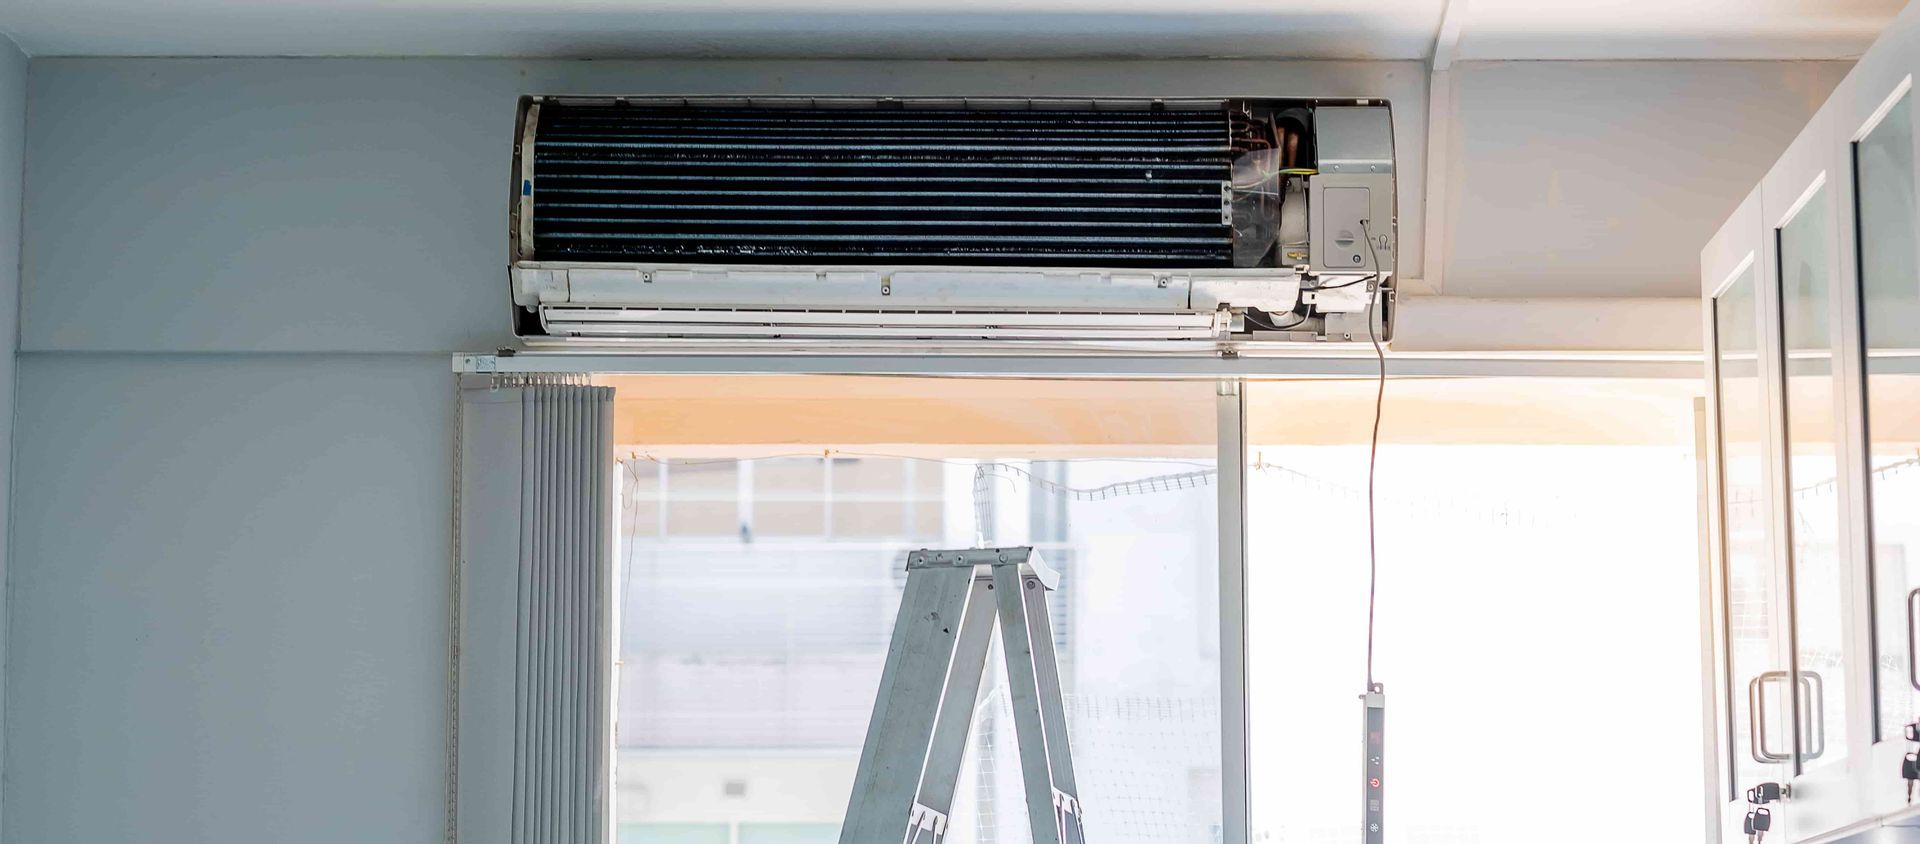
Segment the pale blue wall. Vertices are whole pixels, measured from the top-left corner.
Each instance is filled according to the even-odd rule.
[[[1569,296],[1696,296],[1699,251],[1850,70],[1846,62],[1473,62],[1455,65],[1452,75],[1461,119],[1455,129],[1454,183],[1465,187],[1453,197],[1445,294],[1493,297]]]
[[[420,356],[235,355],[196,357],[101,354],[29,356],[21,371],[15,536],[2,839],[8,842],[205,842],[311,844],[437,841],[444,827],[452,386],[443,360]]]

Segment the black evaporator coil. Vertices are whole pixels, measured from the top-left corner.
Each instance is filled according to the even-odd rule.
[[[878,264],[1222,268],[1234,265],[1233,226],[1223,220],[1223,194],[1244,129],[1223,109],[1123,110],[948,109],[652,106],[548,101],[539,112],[534,155],[533,257],[542,261]]]

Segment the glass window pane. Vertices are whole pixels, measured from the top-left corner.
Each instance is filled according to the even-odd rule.
[[[633,460],[623,464],[621,475],[622,489],[623,524],[629,526],[632,534],[639,537],[659,534],[663,503],[660,488],[661,471],[659,465],[647,461]]]
[[[739,844],[837,844],[840,828],[835,824],[782,824],[742,823],[739,828]]]
[[[753,442],[703,441],[708,430],[739,438],[754,425],[706,425],[696,413],[615,426],[622,431],[655,431],[659,441],[618,445],[668,463],[663,502],[670,516],[692,506],[734,507],[742,477],[753,497],[737,505],[752,530],[697,533],[635,525],[621,544],[616,800],[622,826],[710,822],[735,831],[741,844],[807,844],[836,841],[903,586],[905,553],[915,548],[1034,543],[1063,579],[1050,604],[1078,780],[1092,839],[1107,842],[1212,844],[1221,830],[1217,523],[1213,463],[1217,396],[1211,383],[795,378],[753,380],[765,422]],[[1027,837],[1010,708],[996,650],[961,774],[949,843],[1021,841]],[[802,505],[826,507],[827,533],[776,535],[765,527],[770,514]],[[683,465],[706,472],[689,485],[677,479]],[[698,394],[699,385],[680,381],[673,395]],[[743,390],[714,378],[719,395]],[[824,453],[827,461],[775,456]],[[698,456],[675,460],[677,447]]]
[[[833,461],[832,483],[834,503],[832,532],[836,536],[900,536],[912,529],[906,522],[914,493],[908,487],[908,474],[921,467],[911,465],[914,461],[878,459],[840,458]],[[937,477],[938,463],[925,467]]]
[[[1543,829],[1566,829],[1566,780],[1634,783],[1634,825],[1661,841],[1697,840],[1702,827],[1699,698],[1699,595],[1692,398],[1698,385],[1547,379],[1409,379],[1388,384],[1378,468],[1379,576],[1375,678],[1386,685],[1388,844],[1534,844],[1543,840],[1614,841],[1618,833],[1543,835]],[[1354,382],[1248,384],[1249,658],[1254,842],[1354,842],[1360,839],[1361,691],[1365,682],[1368,581],[1366,479],[1374,384]],[[1562,751],[1541,751],[1543,741],[1577,757],[1572,774],[1524,775]],[[1428,783],[1498,783],[1497,787],[1429,788]]]
[[[1836,763],[1846,756],[1845,683],[1844,569],[1839,552],[1840,509],[1837,482],[1840,457],[1835,416],[1837,383],[1830,316],[1833,271],[1828,203],[1823,188],[1778,233],[1788,446],[1787,479],[1795,641],[1802,692],[1801,758],[1808,769]]]
[[[915,506],[913,531],[915,535],[925,537],[939,537],[945,529],[945,508],[940,501],[921,501]]]
[[[1746,695],[1750,684],[1777,667],[1773,631],[1774,581],[1767,534],[1769,494],[1765,484],[1765,421],[1768,415],[1760,369],[1755,272],[1750,268],[1713,301],[1715,340],[1718,359],[1719,447],[1722,494],[1721,530],[1724,554],[1728,691],[1730,714],[1727,742],[1735,775],[1728,788],[1735,793],[1756,782],[1778,779],[1773,766],[1757,761],[1751,741],[1751,714]],[[1771,736],[1785,737],[1778,719],[1767,725]]]
[[[914,498],[938,500],[944,493],[946,474],[946,467],[939,463],[917,463],[909,468],[913,477]]]
[[[1920,223],[1915,200],[1915,156],[1910,96],[1903,96],[1882,120],[1855,148],[1861,319],[1865,357],[1871,554],[1874,576],[1878,721],[1880,739],[1899,737],[1902,726],[1920,717],[1910,675],[1907,595],[1920,584],[1920,459],[1920,245],[1915,242]]]
[[[751,534],[763,537],[818,537],[825,533],[827,516],[826,462],[819,458],[769,458],[751,463],[753,496],[752,503]]]
[[[617,838],[618,844],[730,844],[730,834],[728,826],[723,824],[619,824]]]
[[[896,500],[888,501],[858,500],[836,500],[833,515],[833,534],[837,537],[872,536],[903,536],[912,532],[906,523],[907,513],[907,503],[899,500],[896,493]]]
[[[897,460],[881,460],[854,458],[834,459],[833,487],[836,495],[856,496],[866,494],[896,498],[900,496],[904,489],[909,468],[906,462]]]
[[[731,536],[741,532],[739,501],[739,466],[727,461],[688,460],[669,461],[666,467],[667,533],[677,536]]]

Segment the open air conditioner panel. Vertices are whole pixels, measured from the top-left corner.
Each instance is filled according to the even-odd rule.
[[[662,314],[677,309],[789,315],[847,310],[870,313],[859,337],[912,338],[922,312],[1160,316],[1156,328],[1119,332],[1191,340],[1194,324],[1211,325],[1212,339],[1326,331],[1327,315],[1353,311],[1352,296],[1309,295],[1363,276],[1384,285],[1393,271],[1391,125],[1383,103],[1234,99],[1183,100],[628,98],[529,97],[521,103],[512,227],[516,330],[531,342],[697,336],[842,339],[811,318],[676,320]],[[1057,329],[1061,340],[1087,337],[1086,324],[1010,328],[982,319],[978,339],[1012,339]],[[601,319],[625,307],[632,318]]]

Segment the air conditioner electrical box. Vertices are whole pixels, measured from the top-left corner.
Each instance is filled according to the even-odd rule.
[[[1383,100],[1189,99],[614,97],[523,97],[517,123],[510,229],[511,281],[516,331],[525,343],[728,350],[898,347],[936,351],[992,344],[1089,351],[1171,347],[1215,353],[1261,344],[1351,340],[1390,336],[1396,240],[1392,118]]]

